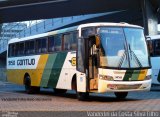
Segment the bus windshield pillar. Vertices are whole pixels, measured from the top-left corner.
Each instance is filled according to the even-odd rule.
[[[159,11],[156,11],[155,13],[155,11],[152,6],[152,5],[149,0],[142,0],[142,7],[143,19],[143,23],[144,27],[145,35],[157,35],[158,33],[158,27],[157,29],[158,21],[158,15],[157,15]]]

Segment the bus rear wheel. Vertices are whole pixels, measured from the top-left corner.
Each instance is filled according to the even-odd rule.
[[[25,90],[27,94],[30,94],[39,93],[40,89],[40,87],[32,86],[31,85],[31,81],[29,76],[26,76],[24,83],[25,85]]]
[[[89,92],[77,92],[77,96],[78,100],[83,101],[87,100],[89,96]]]
[[[125,99],[127,97],[128,93],[129,92],[116,92],[114,93],[116,97],[116,98],[121,99]]]

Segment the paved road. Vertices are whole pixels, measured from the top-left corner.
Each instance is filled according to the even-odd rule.
[[[89,98],[91,100],[82,102],[83,101],[78,101],[76,98],[75,92],[71,91],[69,91],[65,94],[58,95],[54,94],[52,90],[50,89],[42,89],[42,91],[38,94],[31,95],[25,94],[23,86],[19,86],[8,83],[0,83],[0,111],[160,111],[160,86],[153,86],[151,91],[149,92],[131,92],[125,100],[120,100],[116,99],[113,93],[99,94],[91,94]]]

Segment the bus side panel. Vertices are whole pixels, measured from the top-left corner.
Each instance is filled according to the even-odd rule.
[[[9,61],[15,61],[15,63],[16,64],[12,65],[7,64],[7,79],[10,83],[11,82],[18,84],[22,84],[20,85],[24,84],[24,80],[25,74],[28,74],[30,76],[31,82],[31,86],[40,86],[40,83],[44,69],[48,58],[48,54],[45,54],[43,55],[30,56],[22,57],[11,58],[7,60],[9,64]],[[30,60],[33,59],[35,60],[34,64],[30,65],[26,63],[24,63],[24,62],[19,65],[16,65],[19,63],[16,61],[21,60]]]
[[[17,84],[23,85],[23,79],[24,77],[23,70],[13,69],[8,69],[7,72],[7,81],[10,82]]]
[[[155,84],[160,84],[160,57],[151,57],[152,71],[153,72],[152,75],[152,83]]]
[[[58,82],[57,83],[56,88],[63,89],[71,89],[72,81],[72,77],[73,79],[74,74],[76,74],[76,52],[68,52],[68,53],[65,60],[63,65],[62,68],[59,78]]]
[[[46,62],[45,69],[44,70],[40,84],[40,86],[44,87],[48,87],[48,83],[52,70],[52,68],[55,62],[57,54],[55,53],[56,54],[51,54],[48,56],[48,60]]]
[[[31,79],[32,82],[32,78],[36,78],[36,70],[26,69],[28,70],[22,69],[23,70],[17,69],[10,69],[8,70],[7,71],[7,80],[10,82],[22,85],[24,84],[24,77],[26,73],[28,73]],[[37,85],[32,85],[35,86],[39,86]]]
[[[49,58],[47,62],[43,73],[41,82],[41,86],[46,87],[48,87],[55,88],[59,79],[59,78],[62,68],[63,65],[66,57],[67,56],[67,52],[61,52],[57,53],[49,55]]]
[[[42,77],[45,67],[46,64],[48,60],[48,56],[50,55],[46,54],[45,55],[41,55],[39,60],[38,63],[36,70],[33,70],[35,71],[31,74],[31,78],[32,84],[30,85],[35,86],[40,86]]]

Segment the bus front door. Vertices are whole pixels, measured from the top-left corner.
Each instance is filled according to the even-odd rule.
[[[94,91],[95,89],[95,92],[98,88],[98,75],[97,60],[97,50],[96,45],[95,36],[93,36],[89,38],[88,42],[87,46],[88,44],[88,71],[89,75],[88,73],[89,83],[89,89],[90,91]]]

